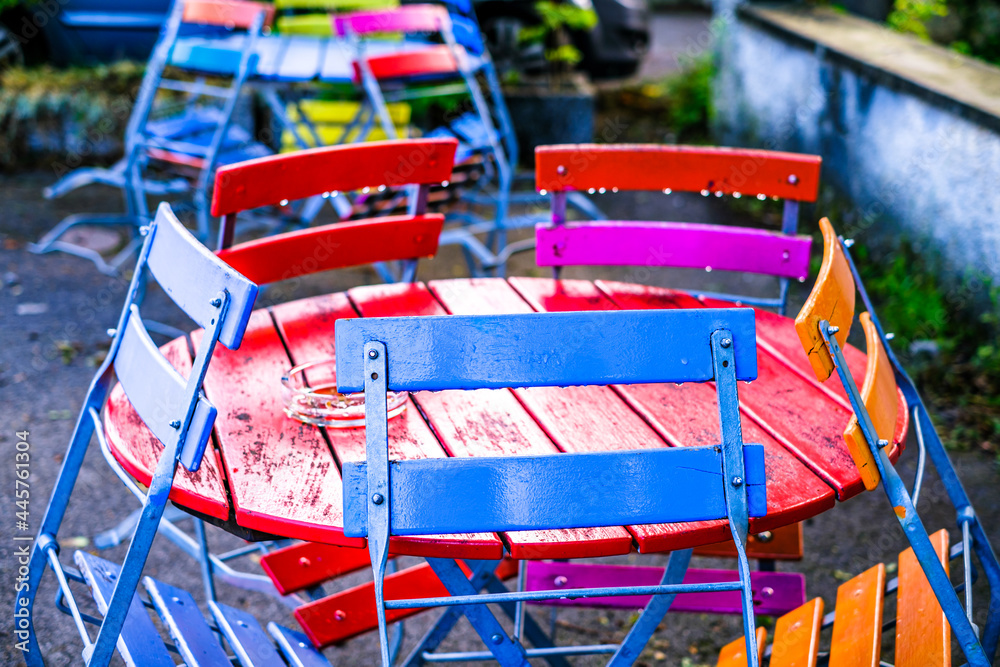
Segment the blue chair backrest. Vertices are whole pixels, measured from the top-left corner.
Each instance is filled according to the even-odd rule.
[[[239,347],[257,295],[258,287],[215,256],[181,225],[167,204],[161,203],[147,233],[128,298],[120,318],[116,337],[108,358],[131,404],[152,433],[167,447],[182,444],[180,455],[182,463],[191,471],[198,468],[213,427],[216,410],[200,390],[216,341],[233,350]],[[136,304],[139,285],[146,273],[162,287],[164,291],[191,319],[206,330],[189,378],[185,379],[173,368],[150,338]]]
[[[746,517],[765,515],[763,447],[743,444],[740,429],[736,380],[753,380],[757,375],[754,313],[750,308],[352,319],[336,322],[337,383],[340,392],[365,390],[367,463],[347,463],[343,466],[345,535],[367,536],[373,493],[389,508],[389,533],[410,535],[561,528],[703,520],[733,517],[745,525]],[[723,446],[531,457],[429,459],[392,462],[389,470],[383,391],[403,391],[610,384],[706,382],[716,381]],[[730,493],[724,479],[740,478],[741,493]]]
[[[388,386],[390,391],[405,391],[628,383],[701,382],[714,379],[710,340],[713,331],[728,329],[740,344],[735,346],[737,379],[750,380],[756,377],[756,344],[753,312],[742,309],[694,309],[690,310],[541,313],[510,315],[378,318],[354,319],[336,322],[337,380],[340,392],[365,390],[364,355],[358,353],[367,341],[383,341],[388,349]]]

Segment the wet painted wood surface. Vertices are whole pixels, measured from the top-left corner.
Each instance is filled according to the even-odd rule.
[[[334,321],[343,317],[702,307],[723,305],[700,301],[682,292],[622,283],[513,278],[444,280],[423,284],[370,286],[274,306],[254,312],[243,346],[235,351],[218,349],[206,380],[205,391],[218,409],[213,451],[196,475],[179,471],[173,498],[183,505],[245,527],[333,545],[362,547],[365,540],[343,537],[340,465],[364,459],[364,429],[321,429],[291,420],[282,412],[280,375],[295,364],[333,356]],[[414,393],[404,414],[390,423],[390,455],[403,458],[601,451],[715,444],[719,437],[714,388],[709,384],[673,384]],[[752,520],[752,532],[769,530],[816,515],[864,488],[841,436],[849,416],[840,388],[810,380],[812,369],[799,344],[792,320],[757,310],[760,379],[740,386],[744,440],[764,444],[768,482],[768,516]],[[393,552],[432,556],[497,557],[505,545],[515,558],[565,558],[666,550],[730,540],[725,521],[680,524],[402,538],[393,543]],[[141,481],[148,478],[158,451],[156,440],[136,427],[131,408],[119,390],[114,391],[106,415],[109,438],[120,461]],[[182,375],[191,363],[181,340],[167,349]],[[866,355],[848,346],[845,351],[854,375],[863,380]],[[901,405],[896,441],[906,435],[905,405]]]

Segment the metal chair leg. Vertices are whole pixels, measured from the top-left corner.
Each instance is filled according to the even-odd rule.
[[[637,621],[632,627],[616,653],[608,663],[608,667],[632,665],[639,656],[674,601],[676,594],[655,595],[649,602]],[[667,566],[662,577],[661,584],[680,584],[688,568],[692,553],[691,549],[671,553]]]

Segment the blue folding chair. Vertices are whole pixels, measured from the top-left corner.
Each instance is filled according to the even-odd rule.
[[[511,216],[511,204],[543,204],[546,198],[534,192],[514,192],[518,159],[518,144],[495,69],[480,39],[473,39],[467,16],[456,27],[450,6],[415,4],[393,9],[359,12],[334,17],[334,32],[355,42],[356,80],[387,137],[397,136],[387,103],[447,95],[461,97],[468,101],[441,126],[426,132],[425,137],[454,137],[461,142],[456,157],[457,172],[452,187],[461,186],[460,201],[492,211],[492,217],[485,217],[472,210],[448,211],[448,221],[460,224],[442,233],[441,245],[461,245],[472,273],[503,272],[507,259],[514,253],[534,247],[534,239],[507,244],[508,230],[531,226],[545,217],[533,214]],[[382,38],[387,33],[402,33],[406,38],[397,52],[372,56],[366,50],[366,42]],[[604,219],[604,214],[581,193],[570,193],[567,202],[589,219]]]
[[[336,322],[337,391],[365,391],[367,462],[343,464],[345,535],[367,538],[373,568],[383,667],[390,665],[385,609],[450,606],[451,623],[464,613],[489,650],[466,655],[465,659],[494,658],[504,665],[527,665],[529,658],[614,652],[610,664],[633,664],[678,592],[741,590],[748,654],[757,655],[750,573],[745,550],[749,518],[766,514],[763,446],[742,442],[736,381],[756,378],[755,316],[749,308],[505,315],[351,319]],[[383,590],[390,536],[547,529],[689,521],[727,518],[738,553],[740,582],[681,584],[691,551],[674,552],[660,585],[572,590],[574,597],[649,595],[654,596],[621,645],[531,649],[522,647],[517,629],[511,638],[483,604],[564,598],[567,591],[476,594],[477,588],[452,559],[427,558],[452,597],[385,601]],[[458,458],[389,461],[385,392],[597,384],[712,381],[716,383],[722,439],[718,446],[532,457]],[[414,662],[433,661],[426,638],[418,647]],[[471,570],[493,571],[497,562],[484,562]],[[450,653],[437,659],[459,660],[464,658]]]
[[[215,257],[180,224],[167,204],[160,204],[155,220],[144,230],[145,238],[109,353],[94,378],[85,399],[28,564],[27,589],[16,599],[15,618],[27,619],[18,629],[17,639],[28,649],[23,654],[29,666],[44,664],[33,623],[32,610],[43,573],[48,566],[59,580],[58,604],[72,616],[85,645],[84,658],[88,665],[108,665],[117,642],[129,664],[164,664],[149,657],[142,641],[132,647],[120,635],[134,627],[133,612],[145,613],[133,597],[170,493],[178,463],[191,471],[197,471],[210,441],[216,410],[202,392],[202,383],[217,342],[232,350],[239,347],[258,292],[258,286]],[[106,459],[112,460],[100,414],[116,376],[141,420],[164,447],[145,494],[118,466],[111,466],[133,494],[140,498],[144,507],[121,569],[103,587],[98,602],[103,620],[79,612],[69,581],[86,582],[87,576],[59,561],[58,532],[92,437],[96,435]],[[161,285],[165,293],[205,332],[187,380],[174,369],[151,340],[136,303],[147,275]],[[92,642],[86,624],[100,625],[96,639]]]
[[[149,62],[126,129],[124,157],[108,169],[86,167],[70,172],[45,191],[46,198],[55,198],[94,182],[121,188],[125,203],[125,214],[78,214],[67,217],[29,248],[36,253],[61,251],[91,260],[103,273],[112,274],[131,257],[142,241],[137,237],[109,261],[94,250],[59,240],[70,228],[80,225],[124,226],[134,231],[150,220],[146,195],[188,194],[197,219],[199,238],[207,240],[210,221],[208,209],[211,181],[216,167],[270,154],[270,150],[232,120],[244,82],[254,70],[259,56],[253,51],[258,37],[273,19],[273,6],[246,0],[175,0]],[[176,48],[179,36],[193,31],[226,34],[236,30],[244,32],[240,50],[202,47],[192,54]],[[168,66],[183,74],[178,79],[165,78]]]
[[[825,244],[823,264],[811,294],[796,319],[795,327],[817,378],[824,382],[836,371],[855,412],[843,435],[867,490],[882,487],[951,628],[970,665],[985,667],[993,663],[1000,636],[1000,566],[982,525],[938,435],[926,407],[915,386],[889,345],[889,339],[878,319],[849,252],[851,241],[839,238],[826,217],[819,222]],[[957,590],[951,583],[945,562],[941,562],[917,510],[927,455],[932,461],[956,514],[956,522],[961,534],[961,546],[951,551],[952,557],[960,554],[963,559],[963,579]],[[918,448],[917,470],[911,492],[907,489],[889,456],[898,407],[897,387],[905,398],[916,432]],[[863,387],[858,388],[842,353],[854,315],[856,289],[868,311],[859,317],[865,333],[868,359]],[[974,553],[989,585],[990,597],[983,628],[977,626],[973,607]],[[929,618],[934,612],[926,608],[923,612]]]

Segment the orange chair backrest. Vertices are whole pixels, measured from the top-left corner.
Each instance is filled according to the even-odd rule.
[[[821,381],[828,379],[835,369],[830,352],[819,330],[819,325],[824,319],[840,330],[834,335],[841,347],[845,345],[853,319],[855,304],[855,286],[851,270],[835,231],[827,218],[822,218],[819,223],[824,239],[824,256],[820,271],[811,293],[795,320],[795,328],[817,378]]]
[[[884,348],[875,326],[868,313],[861,313],[860,320],[866,337],[867,360],[865,380],[861,392],[863,402],[875,428],[878,437],[891,443],[893,439],[899,405],[899,395],[892,365]],[[853,416],[843,434],[846,443],[859,470],[866,489],[873,490],[879,485],[880,477],[871,449],[866,442],[857,417]]]
[[[187,0],[184,4],[182,20],[186,23],[221,26],[231,29],[235,28],[249,29],[260,13],[265,12],[264,26],[270,26],[273,21],[275,10],[273,4],[243,0]]]

